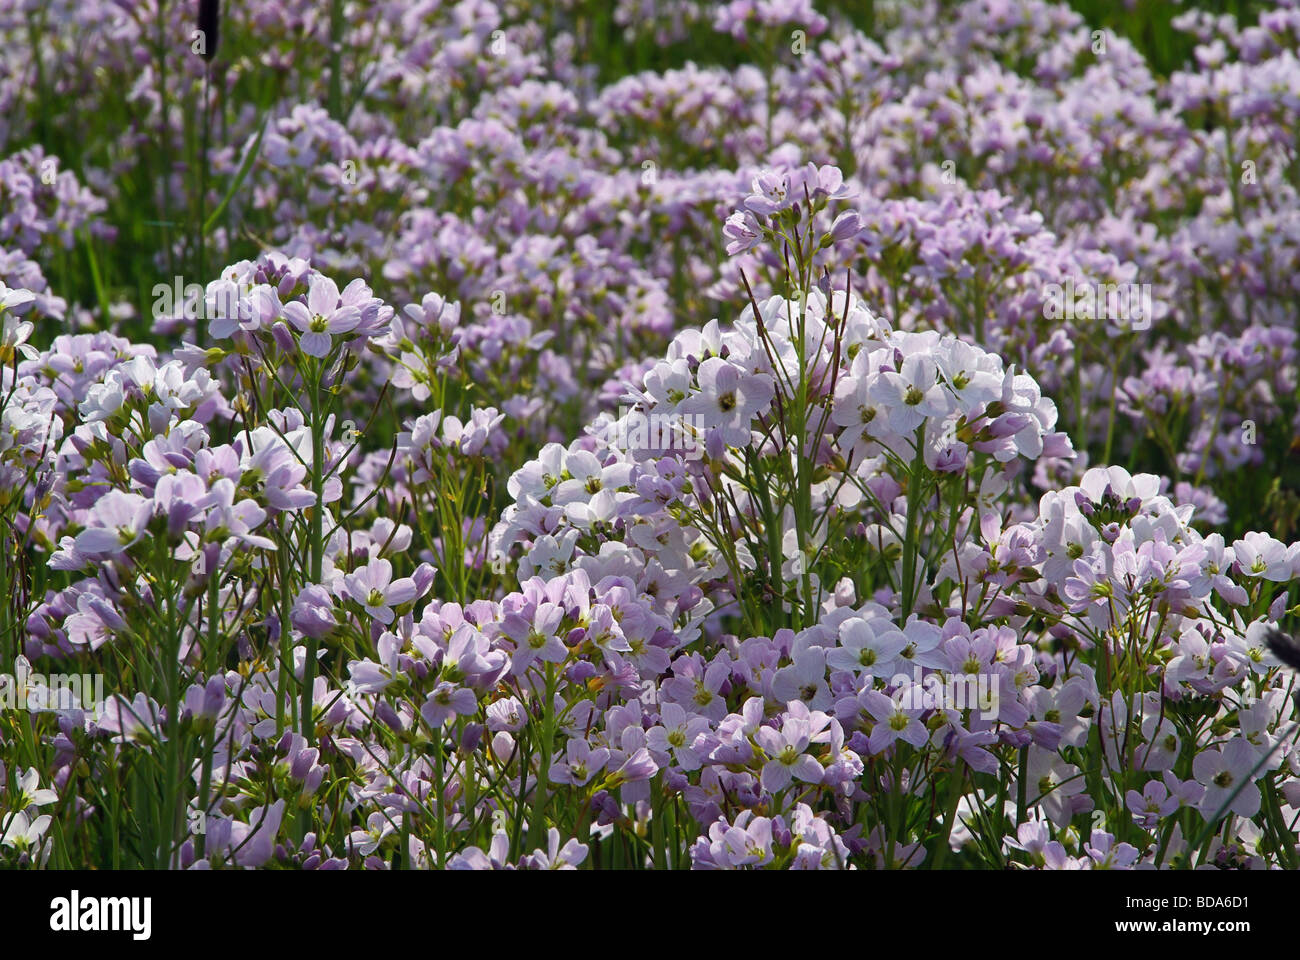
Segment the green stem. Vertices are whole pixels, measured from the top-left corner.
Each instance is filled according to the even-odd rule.
[[[545,701],[543,708],[543,718],[536,789],[528,835],[528,842],[531,850],[541,846],[546,832],[545,815],[549,791],[549,768],[553,754],[555,727],[554,697],[556,681],[554,664],[547,663],[546,668]]]
[[[915,438],[916,449],[909,476],[906,532],[902,555],[903,565],[901,589],[902,608],[901,615],[904,623],[912,612],[917,593],[916,578],[916,562],[919,549],[918,532],[920,521],[920,506],[923,495],[923,483],[925,478],[924,447],[925,429],[923,425],[917,428]]]
[[[662,774],[656,774],[652,781],[651,787],[652,795],[652,819],[651,823],[653,850],[653,862],[655,870],[663,870],[667,868],[665,845],[664,814],[665,801],[662,785]]]
[[[959,769],[955,769],[949,773],[949,794],[945,812],[943,831],[939,839],[938,845],[934,852],[933,869],[941,869],[949,853],[949,843],[952,830],[956,820],[958,807],[963,794],[964,772]]]
[[[311,467],[311,485],[315,500],[310,519],[310,543],[311,583],[320,583],[323,576],[324,545],[323,540],[324,417],[321,410],[320,369],[313,364],[311,424],[313,455]],[[304,666],[300,713],[300,731],[310,746],[315,744],[315,730],[313,704],[313,691],[317,663],[318,641],[313,635],[307,638],[307,654]]]

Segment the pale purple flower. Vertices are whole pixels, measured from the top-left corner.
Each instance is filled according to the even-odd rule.
[[[711,728],[706,717],[689,715],[683,707],[676,703],[668,702],[661,706],[660,724],[647,731],[647,747],[653,753],[666,758],[670,756],[684,771],[698,770],[702,761],[692,748],[697,738]]]
[[[586,858],[589,848],[575,838],[571,838],[561,846],[560,842],[561,836],[558,828],[552,827],[548,830],[546,850],[539,849],[521,861],[522,869],[547,870],[575,870]]]
[[[292,301],[284,306],[284,314],[291,324],[301,332],[299,344],[304,354],[318,358],[323,358],[329,355],[333,345],[331,336],[352,332],[362,321],[362,311],[354,305],[341,306],[338,288],[332,279],[319,275],[313,275],[310,280],[306,306],[298,301]]]
[[[1145,830],[1153,830],[1160,820],[1168,816],[1179,808],[1180,802],[1177,796],[1171,795],[1166,785],[1159,780],[1150,780],[1141,793],[1132,789],[1127,791],[1125,797],[1127,807],[1135,822]]]
[[[1090,842],[1084,845],[1084,850],[1093,862],[1092,869],[1123,869],[1131,867],[1136,861],[1140,852],[1130,844],[1123,842],[1116,844],[1114,836],[1099,830],[1093,830]]]
[[[153,503],[137,494],[115,490],[111,490],[96,502],[91,512],[90,525],[76,536],[75,547],[78,553],[88,556],[101,557],[118,557],[143,537],[153,509]]]
[[[909,689],[915,684],[907,684],[893,699],[880,691],[866,690],[859,695],[859,701],[875,721],[869,738],[868,747],[872,754],[881,753],[900,739],[916,748],[924,746],[930,734],[918,718],[924,710],[910,704],[910,700],[921,702],[919,697],[909,695]]]
[[[610,750],[603,747],[593,749],[587,741],[579,737],[573,737],[565,743],[565,759],[552,765],[549,772],[551,781],[558,784],[566,784],[577,787],[583,786],[604,769],[610,758]]]
[[[1258,577],[1277,582],[1286,582],[1292,578],[1294,555],[1285,544],[1264,533],[1250,532],[1232,544],[1232,551],[1238,568],[1245,576]]]
[[[734,256],[758,246],[763,237],[763,229],[754,214],[747,210],[734,212],[726,220],[723,229],[723,235],[726,242],[726,252],[728,256]]]
[[[392,623],[394,618],[394,608],[415,600],[419,592],[415,581],[411,578],[392,579],[392,565],[387,559],[376,559],[342,578],[340,595],[350,598],[364,607],[368,614],[385,625]]]
[[[900,665],[898,657],[908,644],[908,637],[890,621],[853,618],[841,624],[838,633],[839,645],[826,654],[826,663],[832,669],[880,677],[890,677]]]
[[[477,707],[477,700],[473,691],[450,681],[440,681],[429,694],[419,712],[435,731],[458,716],[475,714]]]
[[[1207,819],[1216,815],[1226,806],[1225,813],[1232,813],[1245,818],[1255,817],[1261,807],[1261,793],[1251,777],[1260,758],[1255,748],[1244,738],[1236,737],[1221,745],[1201,750],[1193,760],[1193,777],[1206,788],[1200,803],[1200,810]]]
[[[291,610],[291,624],[305,636],[320,640],[327,636],[338,627],[334,612],[333,597],[325,587],[319,584],[308,584],[298,595]]]
[[[780,702],[798,701],[813,709],[828,710],[833,702],[827,682],[827,651],[822,647],[809,646],[793,651],[792,663],[775,671],[771,684],[772,696]]]
[[[807,783],[815,784],[821,781],[824,771],[817,758],[805,752],[810,745],[810,728],[808,722],[794,717],[787,717],[780,730],[765,726],[758,728],[753,736],[769,758],[762,769],[761,782],[764,790],[773,793],[783,790],[796,778]]]
[[[552,602],[544,602],[537,605],[530,615],[519,613],[509,613],[501,621],[501,631],[516,644],[512,657],[512,674],[521,676],[535,660],[551,663],[561,663],[568,657],[569,651],[563,640],[557,633],[564,616],[563,608]]]

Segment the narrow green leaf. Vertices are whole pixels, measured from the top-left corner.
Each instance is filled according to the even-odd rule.
[[[204,223],[203,230],[205,235],[210,233],[224,212],[227,206],[246,178],[259,152],[265,129],[269,119],[269,113],[263,119],[258,131],[239,169],[233,179],[223,199]]]

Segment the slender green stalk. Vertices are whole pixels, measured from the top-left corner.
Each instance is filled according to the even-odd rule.
[[[909,474],[906,533],[902,549],[901,617],[905,621],[911,615],[917,595],[916,570],[919,547],[919,530],[926,466],[924,460],[924,441],[925,429],[923,425],[916,429],[915,438],[916,449]]]
[[[311,375],[312,405],[310,415],[313,454],[310,472],[311,488],[316,500],[310,515],[309,547],[310,553],[310,578],[312,583],[320,583],[323,577],[324,539],[323,535],[325,454],[323,434],[326,418],[322,409],[321,368],[313,361]],[[315,730],[313,701],[318,651],[318,639],[309,635],[303,674],[303,684],[299,717],[301,734],[310,746],[315,744]]]

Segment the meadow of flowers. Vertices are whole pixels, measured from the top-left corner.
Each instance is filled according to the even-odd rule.
[[[1094,23],[1086,6],[1031,0],[499,0],[203,0],[0,0],[0,866],[183,869],[1286,869],[1300,867],[1300,395],[1300,1],[1242,5],[1238,16],[1142,0]]]

